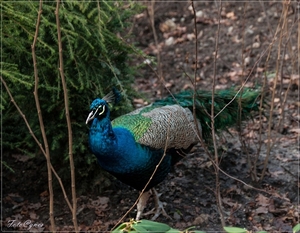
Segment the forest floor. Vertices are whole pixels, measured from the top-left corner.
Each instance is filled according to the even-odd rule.
[[[226,173],[220,172],[220,192],[225,225],[245,228],[253,232],[264,230],[268,232],[292,232],[292,227],[299,223],[299,158],[299,105],[299,77],[297,65],[297,25],[293,24],[297,16],[295,5],[289,9],[286,16],[289,35],[283,36],[281,55],[285,45],[286,51],[280,62],[280,71],[274,107],[272,124],[269,135],[268,125],[270,106],[266,106],[262,118],[257,117],[245,123],[241,133],[232,128],[229,133],[219,135],[218,142],[221,158],[220,168]],[[274,1],[263,2],[224,2],[221,13],[217,62],[214,69],[214,56],[216,36],[218,29],[218,8],[215,1],[207,2],[195,2],[197,21],[198,53],[196,78],[197,82],[197,89],[212,89],[215,68],[216,73],[215,77],[216,89],[238,86],[245,81],[247,87],[261,86],[266,76],[266,90],[272,90],[278,68],[276,64],[280,36],[274,37],[277,26],[281,21],[282,3]],[[194,72],[196,66],[195,45],[195,28],[191,3],[184,2],[157,2],[154,7],[154,23],[157,40],[156,44],[150,21],[151,15],[146,11],[135,16],[131,31],[134,36],[126,42],[133,43],[147,54],[147,58],[134,59],[133,64],[147,64],[140,70],[133,88],[144,94],[147,99],[134,99],[134,105],[139,107],[168,94],[168,90],[173,93],[186,89],[193,88]],[[156,220],[181,230],[193,226],[197,229],[212,232],[223,231],[215,193],[216,185],[215,171],[211,161],[202,148],[198,145],[190,154],[178,163],[164,182],[157,186],[158,193],[163,193],[161,200],[167,203],[165,209],[172,219],[161,216]],[[15,219],[15,224],[29,220],[33,223],[42,224],[40,228],[32,226],[29,232],[47,231],[50,225],[48,205],[47,174],[39,169],[44,165],[44,161],[20,155],[13,155],[8,162],[16,172],[3,171],[2,178],[6,188],[3,192],[2,209],[2,230],[8,231],[27,230],[23,227],[14,225],[9,220]],[[78,197],[78,222],[82,232],[109,231],[135,202],[138,192],[122,184],[110,177],[113,185],[98,194],[87,191]],[[55,217],[58,230],[67,232],[72,230],[71,216],[62,194],[56,194],[55,199]],[[265,175],[261,182],[253,182],[253,174],[261,175],[268,152],[268,139],[272,146]],[[156,59],[159,52],[160,58],[158,65],[154,64],[151,58]],[[133,218],[136,214],[135,209],[125,219]],[[148,202],[149,210],[154,206],[152,199]],[[259,160],[254,168],[253,162],[257,156]],[[158,78],[158,74],[162,74],[163,80]]]

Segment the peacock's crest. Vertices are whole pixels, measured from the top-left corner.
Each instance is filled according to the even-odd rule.
[[[116,104],[121,100],[121,93],[115,88],[113,88],[112,91],[111,91],[101,99],[105,100],[107,103]]]

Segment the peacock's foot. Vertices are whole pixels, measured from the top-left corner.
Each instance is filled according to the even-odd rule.
[[[137,210],[136,221],[138,221],[141,217],[143,213],[143,211],[151,194],[150,191],[146,191],[148,192],[144,192],[140,198],[137,204]]]
[[[166,203],[159,200],[159,198],[161,195],[162,194],[158,194],[156,190],[153,187],[151,190],[152,194],[154,197],[155,204],[155,208],[143,214],[145,215],[149,215],[154,213],[154,216],[150,219],[152,220],[156,220],[159,216],[161,214],[167,218],[171,219],[171,218],[166,212],[164,208],[165,205],[166,207]]]

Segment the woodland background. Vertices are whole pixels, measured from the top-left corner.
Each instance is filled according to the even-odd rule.
[[[24,221],[28,219],[44,224],[44,228],[31,230],[42,231],[52,230],[63,231],[110,231],[134,203],[138,193],[112,178],[97,165],[87,146],[88,127],[84,124],[92,99],[106,95],[114,86],[123,92],[123,101],[113,109],[113,118],[165,96],[188,88],[207,89],[220,89],[242,85],[265,90],[267,103],[261,115],[246,123],[239,132],[235,128],[215,139],[222,159],[217,170],[213,163],[213,159],[199,146],[186,158],[175,166],[174,171],[158,188],[163,193],[162,200],[167,202],[166,211],[172,216],[172,220],[161,217],[157,220],[182,230],[192,226],[196,229],[210,231],[221,231],[223,225],[243,227],[253,231],[264,230],[271,232],[290,232],[299,220],[299,43],[299,4],[294,1],[259,1],[255,2],[221,1],[178,1],[151,1],[143,2],[117,1],[66,1],[62,2],[26,1],[1,1],[1,33],[2,45],[1,74],[2,87],[1,102],[1,131],[2,153],[1,161],[2,201],[2,230],[13,230],[6,225],[9,220]],[[135,217],[135,212],[131,211],[123,220]]]

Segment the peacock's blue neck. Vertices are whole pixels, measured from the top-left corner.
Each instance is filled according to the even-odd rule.
[[[96,154],[99,154],[99,152],[106,154],[110,151],[112,150],[116,143],[116,138],[112,129],[112,127],[109,119],[105,117],[105,118],[101,119],[95,118],[92,123],[90,130],[89,137],[89,141],[92,152]]]
[[[125,128],[117,127],[113,128],[110,121],[108,117],[106,117],[101,119],[95,118],[92,123],[90,130],[89,136],[89,140],[90,148],[97,158],[99,163],[105,170],[114,172],[118,174],[118,171],[123,172],[127,170],[129,172],[133,170],[138,167],[142,168],[141,164],[147,164],[147,161],[151,158],[149,149],[146,148],[135,142],[134,138],[131,132]]]

